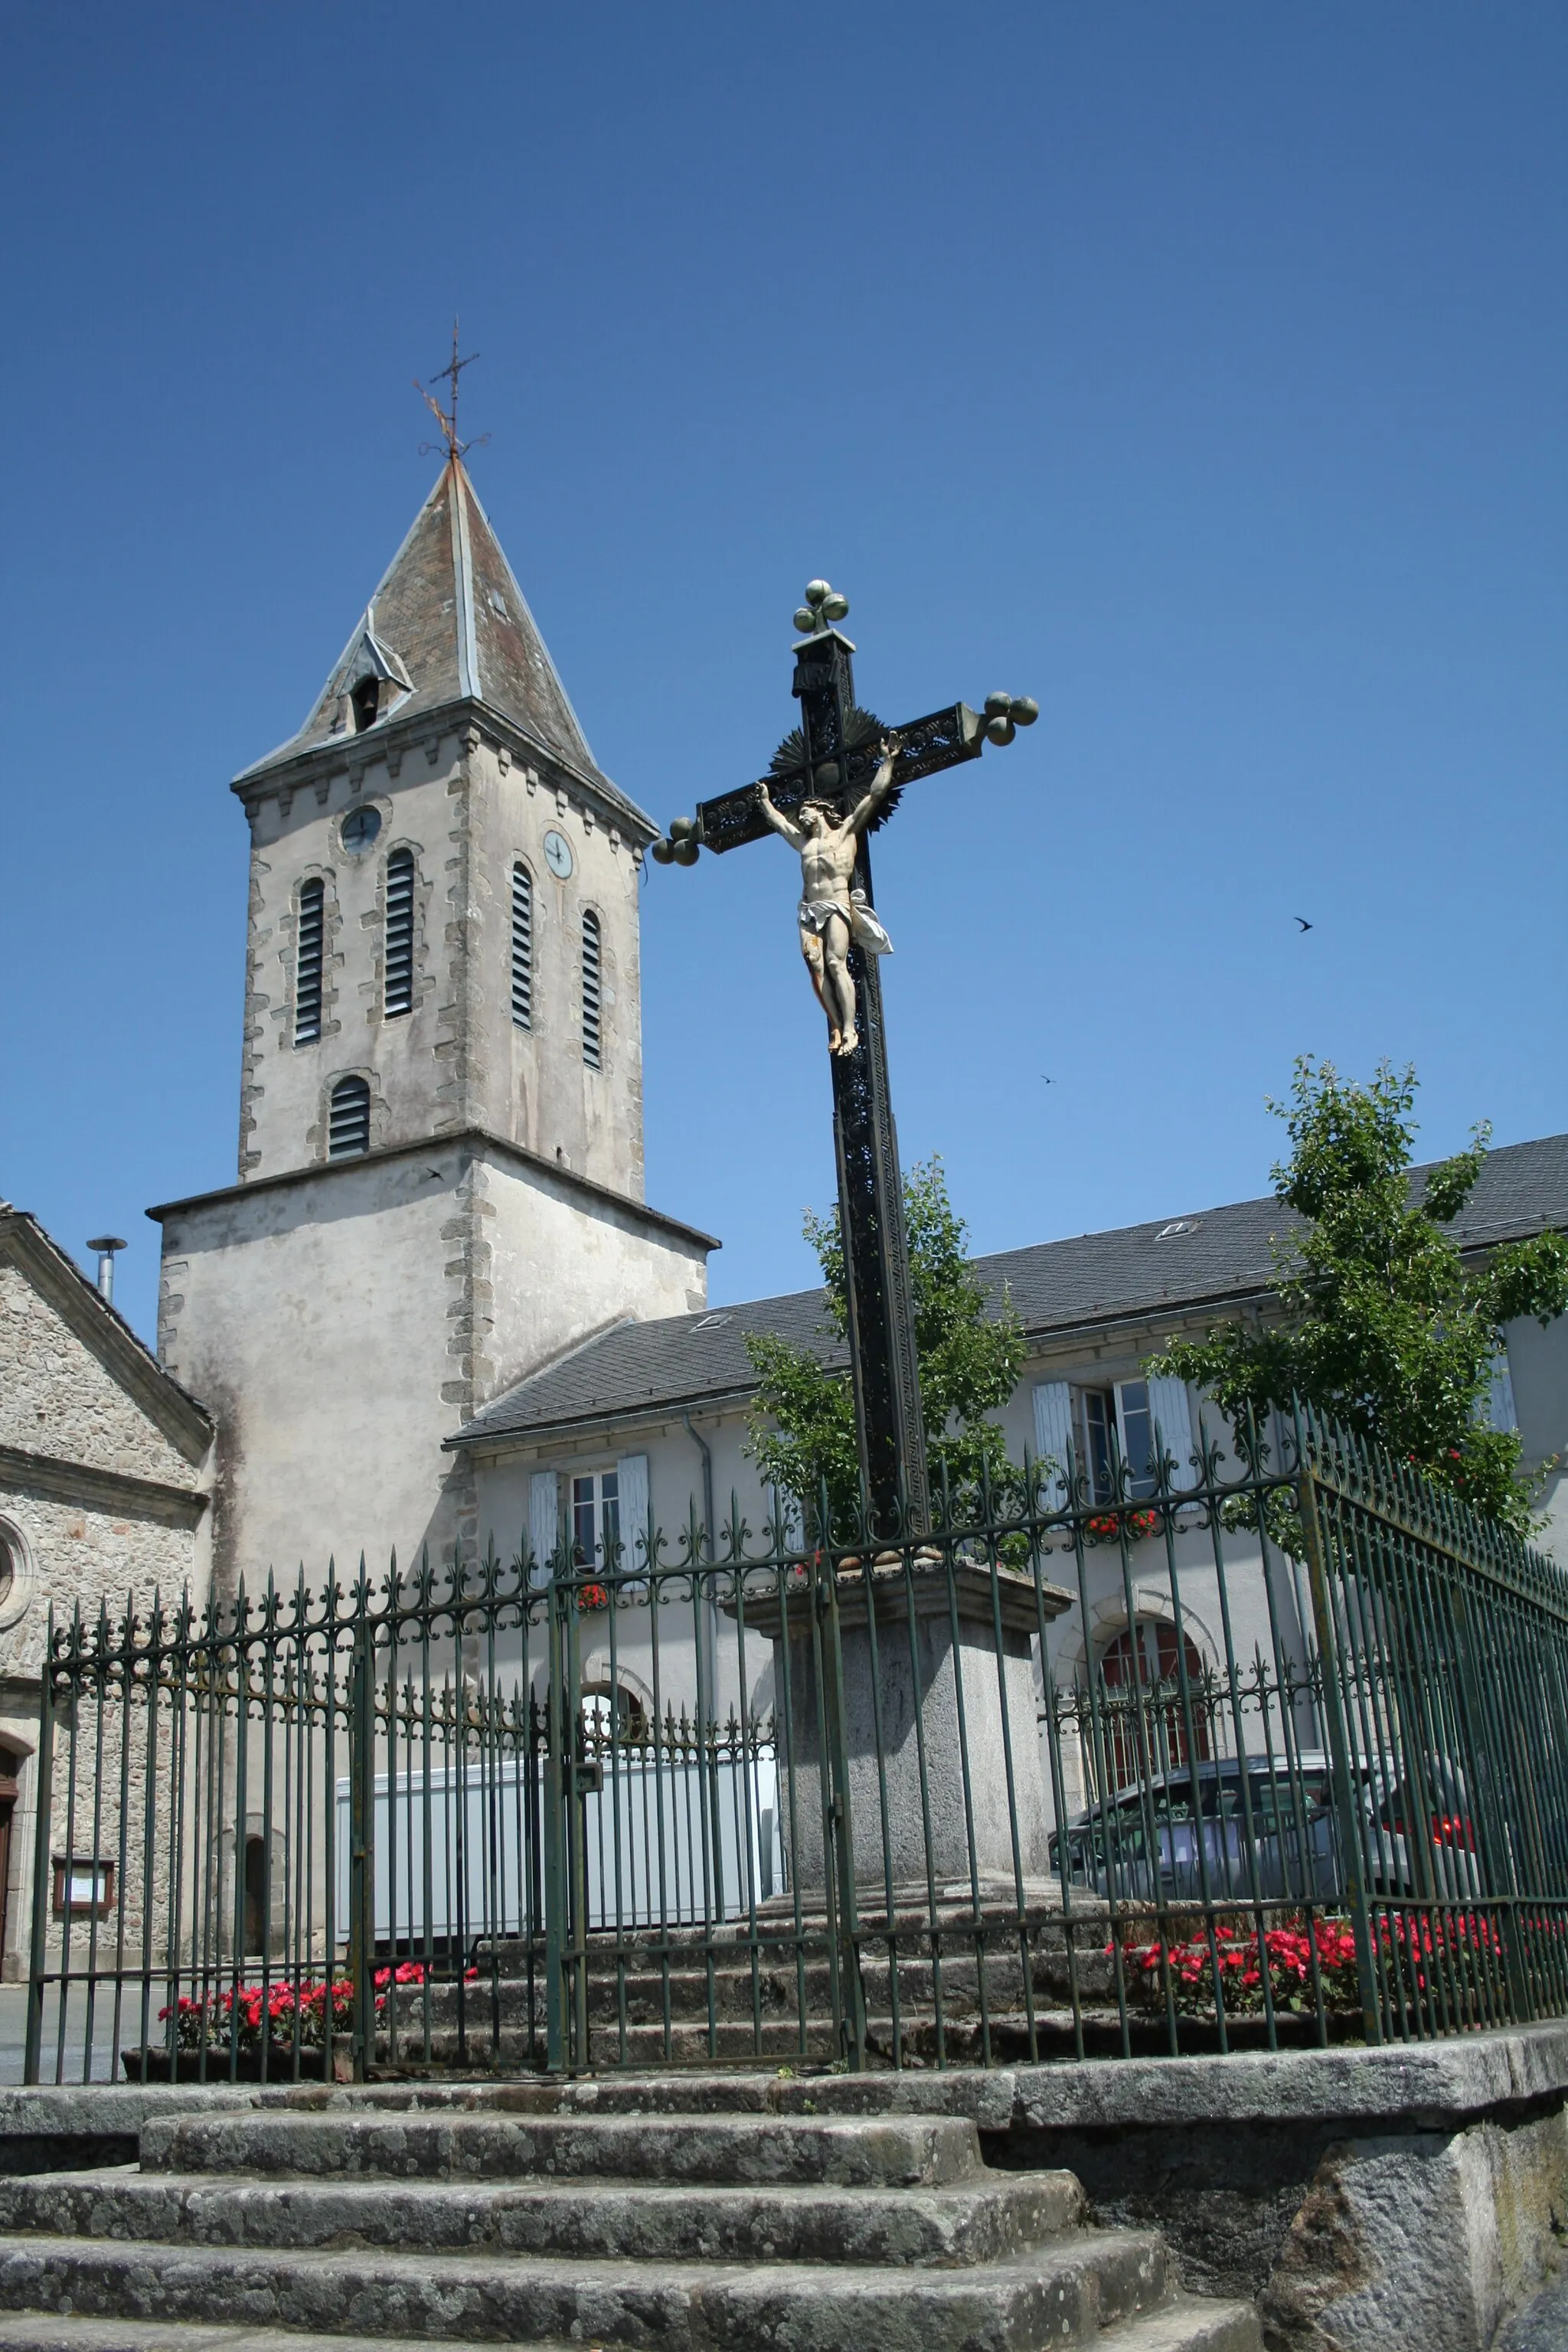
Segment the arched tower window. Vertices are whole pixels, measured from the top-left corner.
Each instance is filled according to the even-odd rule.
[[[592,910],[584,910],[583,919],[582,974],[583,1013],[583,1053],[586,1066],[598,1070],[602,1064],[602,949],[599,919]]]
[[[324,886],[320,878],[304,881],[299,892],[296,956],[294,1041],[297,1045],[320,1040],[321,1027],[324,923]]]
[[[410,1013],[413,1002],[414,896],[415,863],[412,852],[398,849],[388,858],[386,871],[385,931],[384,1011],[388,1017]]]
[[[329,1158],[335,1159],[356,1156],[368,1151],[370,1144],[370,1087],[365,1078],[351,1076],[337,1082],[331,1091],[329,1132]]]
[[[515,1025],[522,1029],[531,1028],[533,966],[532,960],[532,900],[531,877],[526,866],[518,862],[512,869],[511,913],[510,983],[511,1017]]]

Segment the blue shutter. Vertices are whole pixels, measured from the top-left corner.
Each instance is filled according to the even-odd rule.
[[[1485,1402],[1485,1416],[1491,1428],[1501,1433],[1511,1433],[1519,1428],[1508,1354],[1505,1347],[1494,1352],[1489,1368],[1489,1387]]]
[[[1199,1474],[1190,1461],[1194,1444],[1188,1388],[1183,1380],[1165,1376],[1152,1376],[1147,1382],[1151,1416],[1157,1430],[1159,1445],[1165,1455],[1173,1457],[1172,1484],[1178,1490],[1191,1489],[1199,1482]]]
[[[534,1562],[532,1580],[540,1585],[550,1581],[552,1561],[559,1542],[559,1475],[552,1470],[533,1473],[530,1485],[529,1538]]]
[[[643,1454],[621,1457],[617,1463],[620,1536],[623,1547],[622,1572],[631,1572],[647,1566],[649,1506],[648,1457]]]
[[[1068,1496],[1068,1481],[1072,1446],[1072,1400],[1069,1383],[1063,1381],[1036,1383],[1033,1391],[1037,1460],[1054,1463],[1057,1474],[1044,1489],[1048,1508],[1064,1508]]]

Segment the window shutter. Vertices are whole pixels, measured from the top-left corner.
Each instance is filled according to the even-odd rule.
[[[532,1581],[542,1584],[551,1581],[551,1564],[559,1544],[559,1484],[557,1472],[549,1470],[533,1473],[530,1485],[529,1539],[534,1560]]]
[[[329,1118],[329,1158],[335,1160],[366,1153],[370,1147],[370,1089],[367,1080],[356,1076],[339,1080],[331,1092]]]
[[[295,1045],[319,1041],[321,1028],[324,928],[324,890],[322,881],[312,877],[301,886],[299,896],[296,954]]]
[[[388,858],[386,871],[384,1006],[385,1016],[392,1017],[411,1013],[413,1003],[413,972],[415,860],[410,851],[397,850]]]
[[[596,1070],[602,1066],[602,962],[600,925],[597,916],[591,909],[584,911],[582,936],[582,983],[583,1056],[586,1066]]]
[[[512,872],[511,1012],[514,1025],[526,1030],[531,1026],[533,966],[532,958],[532,898],[531,876],[526,866],[518,862]]]
[[[648,1457],[644,1454],[621,1457],[617,1464],[621,1538],[624,1546],[622,1563],[623,1572],[631,1572],[647,1565],[649,1501]]]
[[[1168,1376],[1152,1376],[1147,1383],[1152,1419],[1156,1426],[1161,1452],[1173,1458],[1172,1485],[1177,1490],[1191,1489],[1198,1483],[1199,1475],[1190,1462],[1194,1444],[1188,1390],[1184,1381]]]
[[[1508,1355],[1505,1347],[1494,1352],[1489,1370],[1489,1390],[1485,1402],[1486,1419],[1493,1430],[1510,1433],[1519,1428]]]
[[[1045,1491],[1048,1507],[1063,1508],[1068,1497],[1068,1479],[1072,1448],[1072,1397],[1069,1384],[1063,1381],[1036,1383],[1033,1391],[1036,1453],[1039,1461],[1051,1460],[1057,1465],[1057,1473]]]

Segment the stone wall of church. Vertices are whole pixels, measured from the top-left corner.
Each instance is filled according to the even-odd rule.
[[[242,1180],[306,1167],[327,1160],[331,1089],[343,1076],[362,1076],[370,1086],[372,1146],[394,1145],[477,1125],[636,1200],[642,1198],[643,1172],[637,886],[642,846],[623,835],[607,802],[537,752],[526,761],[471,722],[443,728],[427,721],[389,728],[371,744],[331,745],[292,764],[247,796],[252,838],[239,1170]],[[389,1015],[384,1011],[387,858],[403,850],[415,859],[412,1009]],[[320,1037],[296,1044],[300,890],[321,883],[324,934]],[[529,877],[532,922],[531,1009],[526,1028],[512,1018],[512,875],[520,863]],[[600,1067],[590,1068],[583,1052],[583,914],[591,909],[599,921],[603,966]],[[375,839],[356,852],[343,821],[363,809],[380,819]],[[557,877],[543,852],[547,832],[565,841],[573,871]]]
[[[378,1570],[395,1548],[405,1562],[428,1543],[437,1559],[477,1538],[468,1468],[441,1452],[445,1438],[501,1387],[594,1330],[627,1315],[660,1317],[704,1303],[705,1255],[696,1236],[548,1170],[466,1143],[438,1141],[384,1158],[347,1162],[284,1183],[247,1186],[165,1212],[160,1354],[168,1370],[203,1397],[218,1420],[213,1542],[219,1580],[230,1590],[242,1573],[252,1590],[270,1567],[291,1579],[300,1564],[318,1580],[330,1557],[351,1568],[362,1551]]]
[[[21,1265],[0,1260],[0,1444],[69,1461],[189,1486],[195,1483],[193,1466],[38,1290]]]

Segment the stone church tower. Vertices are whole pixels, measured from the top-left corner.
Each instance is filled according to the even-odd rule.
[[[252,842],[237,1181],[233,1187],[152,1211],[163,1226],[161,1360],[218,1419],[213,1554],[220,1583],[355,1565],[362,1548],[373,1570],[428,1543],[434,1559],[515,1545],[521,1530],[479,1529],[466,1471],[442,1444],[496,1391],[619,1319],[679,1313],[705,1303],[707,1237],[644,1206],[638,920],[641,862],[658,828],[599,769],[462,463],[452,455],[297,736],[235,779]]]

